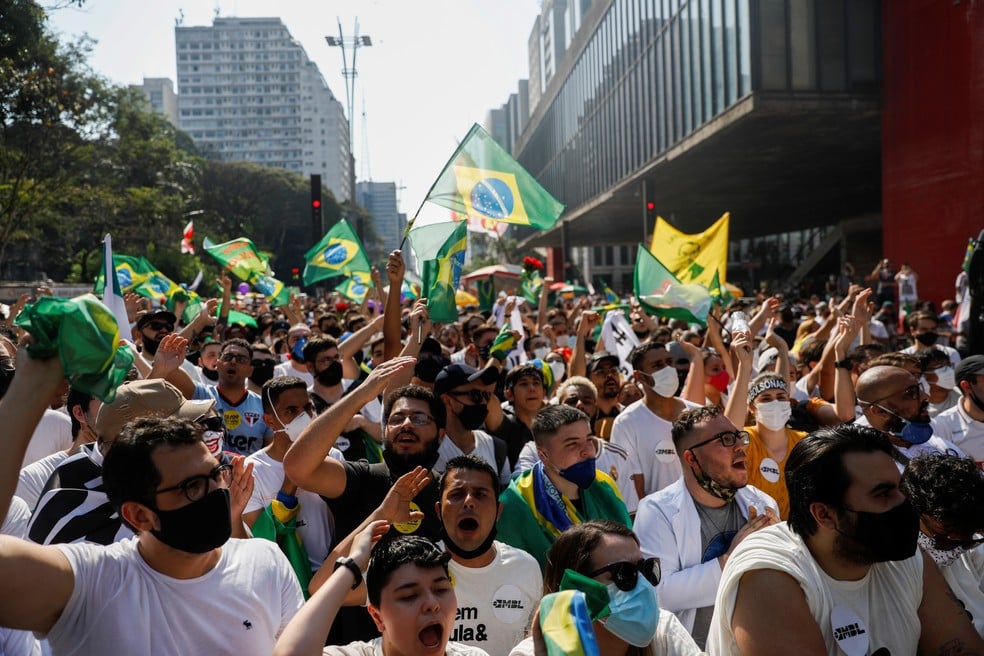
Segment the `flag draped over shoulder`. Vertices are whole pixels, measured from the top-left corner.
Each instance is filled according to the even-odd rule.
[[[270,269],[268,259],[262,255],[251,240],[247,238],[239,238],[215,245],[207,236],[203,243],[203,248],[225,268],[239,278],[250,284],[274,306],[286,305],[289,299],[289,294],[283,282],[273,277],[273,273]]]
[[[426,200],[469,217],[530,226],[542,230],[551,228],[565,208],[480,126],[475,124],[452,156],[428,194]]]
[[[711,226],[703,232],[695,234],[685,234],[658,216],[649,250],[682,284],[699,283],[710,289],[723,289],[726,282],[729,226],[730,214],[726,212]]]
[[[640,243],[638,250],[634,274],[634,291],[640,302],[644,307],[657,316],[680,319],[693,323],[706,324],[706,320],[711,304],[711,296],[704,286],[697,284],[683,284],[655,257]]]
[[[457,307],[455,297],[455,291],[460,280],[467,240],[467,221],[433,224],[412,230],[408,235],[418,262],[422,262],[422,276],[421,295],[427,298],[427,306],[431,321],[441,323],[450,323],[457,320]]]
[[[369,273],[371,269],[369,261],[358,237],[347,221],[343,218],[330,229],[317,244],[305,254],[306,265],[303,274],[303,283],[308,286],[323,279],[339,276],[350,276],[354,272]]]

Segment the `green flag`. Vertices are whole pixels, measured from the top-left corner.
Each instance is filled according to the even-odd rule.
[[[680,319],[693,323],[705,324],[711,304],[711,298],[706,288],[698,283],[680,284],[682,283],[640,243],[634,273],[634,291],[641,304],[652,313],[658,316]]]
[[[482,128],[476,123],[452,156],[427,195],[426,200],[466,216],[530,226],[542,230],[551,229],[565,208],[553,196]]]
[[[494,279],[492,275],[476,281],[476,285],[478,293],[479,305],[479,309],[483,311],[491,311],[495,302],[495,294]]]
[[[539,269],[524,270],[521,275],[521,291],[522,295],[530,305],[535,307],[538,304],[543,284],[543,279]]]
[[[182,288],[159,270],[145,258],[113,254],[113,261],[121,292],[133,292],[150,299],[160,302],[167,302],[176,292],[183,292]],[[105,287],[105,275],[101,271],[95,282],[94,291],[97,295],[101,295]]]
[[[373,286],[370,273],[369,271],[362,272],[358,271],[353,271],[350,276],[343,280],[343,282],[336,286],[334,289],[356,304],[360,304],[364,301],[369,289]]]
[[[202,247],[225,268],[238,277],[251,285],[273,305],[286,305],[289,299],[284,284],[273,276],[273,272],[270,270],[268,258],[261,254],[252,241],[247,238],[240,238],[219,244],[215,244],[206,236]]]
[[[455,291],[459,283],[467,241],[467,222],[461,221],[450,224],[453,228],[451,234],[438,250],[435,258],[424,260],[423,265],[421,293],[426,298],[430,320],[437,323],[452,323],[458,319]],[[415,244],[414,252],[418,252]]]
[[[337,276],[350,276],[354,271],[365,272],[372,270],[358,237],[347,221],[343,218],[330,229],[318,243],[305,254],[306,265],[303,274],[303,281],[306,286],[321,280]]]
[[[709,293],[713,303],[724,306],[730,303],[733,298],[732,294],[728,291],[727,287],[721,284],[719,275],[717,271],[715,271],[711,283],[708,288]]]

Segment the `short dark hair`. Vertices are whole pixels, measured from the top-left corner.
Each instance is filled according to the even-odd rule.
[[[385,400],[383,414],[384,423],[388,420],[394,406],[397,401],[403,398],[415,399],[424,401],[428,404],[430,412],[438,428],[443,429],[446,424],[446,410],[443,402],[434,395],[432,391],[418,385],[408,384],[394,390]]]
[[[142,418],[125,424],[107,452],[103,462],[102,473],[106,493],[117,512],[125,501],[134,501],[156,509],[155,492],[163,477],[154,464],[152,456],[157,449],[164,446],[194,445],[202,442],[202,427],[191,421],[169,416]]]
[[[801,346],[799,353],[799,362],[804,365],[808,366],[810,362],[819,362],[827,343],[827,339],[818,339],[814,338]]]
[[[252,347],[249,342],[242,338],[231,338],[222,342],[222,346],[220,351],[220,355],[226,352],[227,349],[231,347],[238,347],[246,350],[250,359],[252,359],[253,351]]]
[[[505,378],[505,388],[511,390],[519,381],[522,377],[534,377],[540,382],[542,386],[546,387],[543,372],[536,365],[529,363],[525,363],[516,366],[509,370]]]
[[[931,321],[938,326],[939,322],[939,318],[935,313],[923,310],[910,314],[906,318],[906,324],[908,328],[913,330],[917,327],[919,320],[926,320]]]
[[[666,350],[666,345],[662,343],[654,341],[647,341],[633,348],[628,356],[628,360],[633,368],[638,368],[641,364],[645,354],[651,350],[661,349]]]
[[[448,475],[453,471],[465,470],[483,472],[490,476],[493,491],[498,495],[499,491],[499,476],[489,463],[473,455],[463,455],[450,459],[445,466],[445,470],[440,478],[438,490],[438,496],[442,498],[445,487],[445,482]]]
[[[941,453],[930,453],[913,458],[906,467],[902,476],[901,489],[915,508],[921,513],[936,520],[949,529],[971,534],[984,531],[984,476],[974,460]]]
[[[323,335],[323,336],[309,339],[302,349],[302,353],[304,362],[313,364],[319,354],[333,348],[338,349],[338,342],[334,337]]]
[[[588,567],[591,555],[606,534],[632,538],[639,545],[639,540],[632,530],[620,523],[609,520],[591,520],[570,527],[560,534],[547,553],[546,563],[543,580],[543,595],[550,594],[559,591],[565,570],[570,569],[581,574],[589,575]]]
[[[261,397],[263,410],[267,413],[272,413],[277,402],[282,394],[289,390],[296,389],[303,389],[307,392],[307,385],[303,379],[295,376],[277,376],[267,381],[262,387],[262,392]]]
[[[440,549],[432,542],[425,537],[406,535],[382,540],[373,549],[365,579],[369,603],[378,608],[380,603],[382,590],[388,582],[392,573],[403,565],[410,564],[427,569],[442,567],[447,575],[450,554]]]
[[[531,428],[537,445],[542,446],[550,439],[564,426],[583,421],[591,426],[590,418],[582,411],[574,407],[561,404],[549,405],[539,410],[533,419]]]
[[[950,362],[949,355],[941,349],[934,347],[919,352],[915,355],[920,362],[920,366],[924,372],[928,370],[931,365],[939,362],[946,363],[947,366],[953,366]]]
[[[725,410],[719,405],[708,405],[700,407],[686,410],[673,422],[671,431],[672,439],[675,447],[678,447],[682,440],[693,430],[696,425],[723,415]]]
[[[922,362],[914,355],[898,352],[890,352],[879,355],[864,363],[864,370],[877,366],[893,366],[904,369],[908,366],[923,370]]]
[[[863,453],[882,452],[893,457],[894,448],[885,434],[871,427],[848,423],[815,431],[794,446],[785,462],[785,474],[790,506],[788,521],[789,527],[804,539],[816,533],[818,526],[810,511],[810,504],[816,502],[824,503],[840,508],[843,502],[843,497],[852,480],[843,463],[843,456],[848,453]]]
[[[93,395],[74,388],[70,388],[66,401],[66,407],[71,423],[71,433],[74,439],[81,429],[81,425],[72,412],[73,408],[77,406],[81,407],[83,414],[88,412],[89,405],[93,399]],[[96,417],[92,417],[90,423],[94,425]]]

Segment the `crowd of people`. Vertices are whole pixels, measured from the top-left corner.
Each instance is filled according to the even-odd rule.
[[[335,296],[293,298],[289,306],[274,308],[237,299],[224,278],[222,306],[253,315],[244,323],[208,299],[194,320],[129,295],[126,300],[134,365],[108,404],[67,383],[64,359],[29,356],[33,336],[6,321],[0,335],[0,416],[9,455],[0,466],[0,581],[0,654],[56,654],[541,654],[984,654],[984,354],[961,353],[947,313],[900,293],[915,291],[915,273],[875,267],[876,290],[853,284],[823,300],[760,295],[715,308],[704,325],[656,317],[631,297],[622,305],[590,295],[551,299],[546,283],[536,304],[501,293],[491,311],[463,306],[455,323],[435,325],[424,300],[401,296],[406,269],[400,251],[392,252],[367,301],[358,306]]]

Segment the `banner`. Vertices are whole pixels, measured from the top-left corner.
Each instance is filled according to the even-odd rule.
[[[721,289],[727,281],[728,237],[730,215],[726,212],[713,225],[703,232],[695,234],[685,234],[672,226],[661,217],[657,217],[655,228],[649,251],[682,284],[696,283],[701,284],[710,290],[714,288]]]

